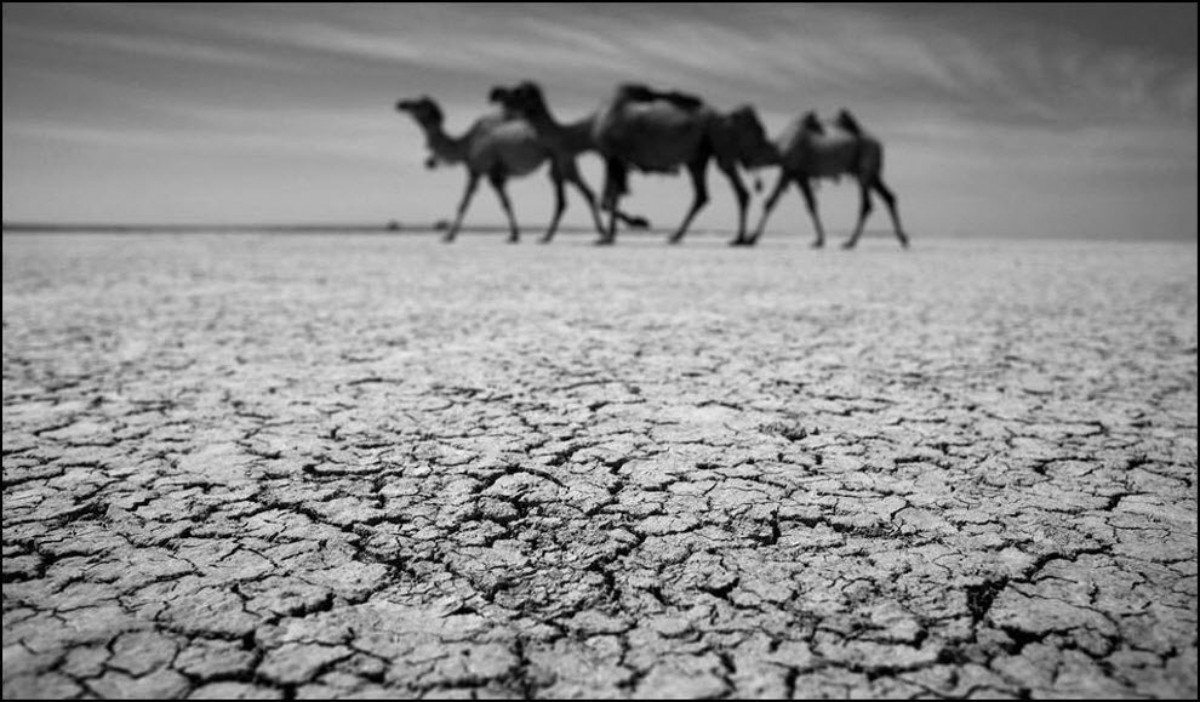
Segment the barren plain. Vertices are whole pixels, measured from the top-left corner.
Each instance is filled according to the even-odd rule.
[[[447,247],[430,235],[5,235],[3,243],[3,683],[4,697],[952,697],[1194,697],[1197,691],[1197,249],[1195,244],[920,240],[903,252],[892,239],[865,239],[856,252],[807,249],[807,238],[777,236],[748,251],[702,235],[670,248],[658,237],[626,237],[609,249],[569,235],[546,247],[472,234]]]

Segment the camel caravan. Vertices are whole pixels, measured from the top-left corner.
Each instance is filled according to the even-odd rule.
[[[504,186],[509,178],[529,175],[548,162],[555,200],[554,214],[540,242],[551,242],[565,208],[564,181],[573,184],[587,202],[601,245],[615,244],[618,221],[631,228],[648,228],[646,219],[620,211],[620,197],[629,194],[629,170],[651,173],[675,173],[685,168],[691,181],[694,201],[667,242],[680,243],[692,221],[708,202],[706,171],[712,160],[731,185],[738,207],[737,233],[730,246],[753,246],[761,236],[769,217],[789,183],[797,185],[817,232],[813,247],[823,247],[825,238],[813,191],[816,180],[851,176],[858,184],[861,198],[858,223],[843,248],[854,248],[872,210],[872,195],[877,193],[887,206],[897,238],[906,249],[910,240],[901,225],[895,195],[882,180],[883,151],[881,142],[861,127],[853,115],[843,108],[833,121],[821,121],[813,111],[794,119],[774,141],[768,137],[755,109],[746,104],[724,113],[692,95],[675,91],[659,91],[642,84],[622,83],[596,112],[572,123],[559,123],[550,110],[539,85],[528,80],[513,86],[494,86],[488,96],[502,111],[479,118],[461,137],[448,136],[443,129],[443,112],[430,97],[400,100],[395,107],[412,118],[425,135],[429,155],[425,165],[465,163],[468,177],[455,217],[443,240],[454,241],[481,177],[485,177],[496,192],[507,217],[510,230],[509,242],[519,242],[520,231]],[[753,233],[746,232],[750,194],[738,170],[752,171],[777,166],[780,172]],[[599,203],[575,164],[577,155],[595,151],[605,162],[605,180]],[[607,224],[601,220],[600,211],[608,213]]]

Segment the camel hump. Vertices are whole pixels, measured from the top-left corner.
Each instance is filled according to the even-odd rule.
[[[836,118],[836,124],[840,129],[856,136],[863,136],[863,131],[857,119],[847,110],[843,107],[839,112]]]
[[[493,132],[507,123],[513,120],[507,114],[488,114],[479,118],[471,125],[466,134],[466,138],[471,139],[475,139],[489,132]],[[517,122],[519,125],[524,123]]]
[[[809,111],[803,115],[801,124],[802,130],[818,134],[825,134],[825,129],[815,112]]]
[[[652,102],[658,100],[664,100],[684,110],[693,111],[702,107],[705,103],[698,96],[678,91],[659,91],[643,84],[631,83],[625,83],[619,89],[619,94],[623,101],[634,102]]]

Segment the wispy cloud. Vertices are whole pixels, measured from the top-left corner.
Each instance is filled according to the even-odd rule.
[[[17,40],[48,43],[58,50],[84,50],[95,49],[147,59],[164,59],[183,62],[197,62],[227,67],[284,70],[296,68],[294,64],[260,51],[254,51],[211,42],[200,42],[179,37],[162,37],[118,31],[94,31],[49,29],[16,25],[5,29]]]
[[[849,102],[891,108],[948,111],[974,119],[1041,123],[1077,120],[1089,122],[1163,115],[1195,120],[1197,69],[1126,49],[1114,50],[1021,23],[980,29],[961,13],[937,23],[859,7],[799,6],[756,6],[718,18],[710,11],[687,13],[635,6],[590,8],[582,12],[544,6],[513,8],[508,13],[452,4],[425,6],[356,6],[341,12],[253,6],[228,13],[201,12],[189,6],[178,9],[119,7],[111,11],[127,23],[138,18],[160,28],[164,35],[139,35],[122,31],[28,30],[49,41],[169,59],[273,70],[306,66],[296,56],[326,57],[396,66],[407,75],[444,71],[485,81],[532,77],[580,99],[586,89],[597,102],[616,80],[642,78],[699,90],[718,103],[753,99],[769,109]],[[204,27],[203,40],[170,33],[169,26]]]
[[[317,124],[315,119],[291,124],[283,130],[262,121],[251,124],[227,123],[227,129],[213,128],[126,128],[111,126],[95,126],[57,122],[14,122],[5,124],[5,140],[16,139],[46,140],[98,147],[110,147],[122,149],[152,149],[171,152],[274,153],[284,152],[312,156],[317,155],[332,156],[353,161],[379,161],[393,164],[397,162],[394,133],[374,125],[364,125],[359,129],[351,131],[339,130],[329,123]]]
[[[618,81],[637,80],[696,92],[719,108],[753,102],[773,133],[808,108],[827,113],[849,106],[889,147],[889,168],[914,182],[938,177],[938,187],[966,187],[982,178],[1016,187],[1032,172],[1081,182],[1090,174],[1122,174],[1131,193],[1156,172],[1195,182],[1197,89],[1195,55],[1112,41],[983,6],[896,8],[890,6],[805,4],[596,5],[427,3],[390,5],[138,4],[4,6],[5,171],[39,168],[38,151],[68,144],[113,150],[139,149],[228,165],[241,153],[329,158],[340,178],[352,177],[349,161],[408,168],[424,150],[422,134],[391,107],[397,97],[425,92],[440,100],[447,113],[447,131],[458,132],[487,110],[486,89],[496,83],[530,78],[541,82],[558,116],[568,120],[595,109]],[[20,145],[20,160],[6,155],[13,144]]]

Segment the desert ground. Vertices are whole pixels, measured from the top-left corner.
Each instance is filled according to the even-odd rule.
[[[4,697],[888,697],[1193,697],[1197,691],[1197,245],[1189,243],[915,239],[908,252],[889,237],[866,237],[855,252],[808,249],[809,234],[768,235],[756,249],[729,249],[724,237],[696,235],[674,248],[656,236],[625,236],[611,249],[572,235],[539,247],[532,232],[516,247],[496,235],[466,234],[449,247],[430,234],[5,234],[3,244],[3,686]]]

